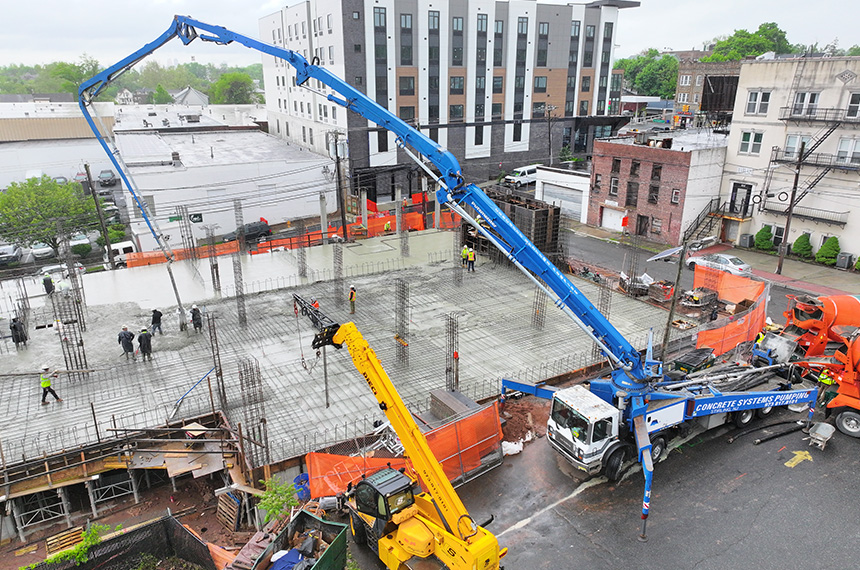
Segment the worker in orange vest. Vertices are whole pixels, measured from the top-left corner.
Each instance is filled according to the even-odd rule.
[[[467,262],[468,262],[468,266],[467,270],[470,271],[474,272],[475,258],[475,253],[473,248],[469,248]]]
[[[354,314],[355,312],[356,291],[354,286],[350,286],[349,296],[350,308],[350,314]]]
[[[318,301],[315,297],[312,297],[311,300],[311,306],[316,309],[320,309],[320,305]]]

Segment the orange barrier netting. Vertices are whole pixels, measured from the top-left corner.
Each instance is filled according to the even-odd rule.
[[[434,455],[441,464],[446,475],[451,481],[481,466],[482,458],[498,450],[501,443],[502,435],[497,402],[467,417],[443,426],[425,434],[429,445]],[[411,464],[404,458],[383,458],[339,455],[313,452],[305,456],[308,472],[311,497],[332,496],[345,491],[349,482],[354,482],[363,475],[391,465],[395,469],[406,466],[411,470]]]
[[[753,340],[766,324],[766,299],[767,293],[765,284],[745,277],[737,276],[711,268],[696,266],[694,277],[694,287],[702,287],[715,288],[720,299],[735,303],[750,300],[754,301],[752,308],[742,315],[729,317],[729,322],[721,326],[706,330],[700,330],[697,335],[697,348],[706,347],[713,348],[717,356],[734,348],[740,343]]]

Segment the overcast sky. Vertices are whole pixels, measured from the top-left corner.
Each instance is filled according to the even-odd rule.
[[[38,0],[37,4],[11,0],[0,0],[0,65],[48,63],[52,61],[75,61],[85,52],[104,65],[112,64],[153,40],[168,27],[174,14],[183,14],[254,37],[258,37],[258,19],[289,3],[275,0],[151,0],[144,2],[125,0]],[[774,21],[786,32],[791,43],[818,43],[821,47],[837,37],[842,48],[860,43],[860,31],[857,26],[860,10],[859,0],[816,0],[812,2],[797,0],[641,0],[641,7],[622,10],[617,38],[617,57],[625,57],[650,47],[680,49],[701,48],[704,42],[741,28],[754,31],[761,22]],[[257,53],[238,46],[216,46],[197,41],[187,47],[175,40],[152,56],[163,64],[197,61],[203,63],[245,65],[262,61]]]

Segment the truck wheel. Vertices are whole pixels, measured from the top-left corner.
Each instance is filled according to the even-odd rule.
[[[742,428],[748,426],[753,420],[755,415],[753,410],[744,410],[735,412],[734,418],[734,422],[737,428]]]
[[[606,462],[604,470],[605,475],[609,480],[614,482],[620,480],[622,473],[622,468],[625,458],[626,453],[624,447],[620,447],[611,453]]]
[[[362,522],[355,513],[350,513],[350,527],[354,543],[360,545],[366,543],[366,534],[364,526]]]
[[[651,452],[652,462],[657,462],[664,453],[666,448],[665,439],[662,437],[657,437],[651,441]]]
[[[837,415],[835,422],[837,427],[842,433],[851,437],[860,438],[860,414],[856,411],[844,411]]]
[[[688,269],[692,271],[693,270],[695,270],[696,264],[695,262],[691,262],[687,264]]]
[[[771,406],[769,407],[761,408],[756,410],[756,416],[759,418],[764,418],[770,415],[775,409],[775,408]]]

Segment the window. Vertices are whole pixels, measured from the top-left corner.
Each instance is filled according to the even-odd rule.
[[[651,174],[651,180],[657,181],[661,181],[662,169],[662,164],[653,164]]]
[[[655,185],[651,184],[649,188],[648,202],[652,204],[657,204],[659,199],[659,185]]]
[[[386,9],[382,7],[374,7],[374,26],[378,28],[386,28]]]
[[[503,77],[499,76],[494,76],[493,78],[492,93],[503,93]]]
[[[586,67],[592,67],[593,65],[593,52],[590,50],[586,50],[583,54],[583,66]]]
[[[401,76],[399,79],[399,95],[414,95],[415,91],[415,78],[408,76]]]
[[[591,82],[591,77],[585,76],[587,77],[582,77],[581,82],[581,91],[584,92],[590,92]]]
[[[357,85],[362,85],[363,83],[363,77],[361,76],[355,76],[354,79],[354,84]]]
[[[575,108],[575,102],[573,101],[566,101],[565,104],[565,116],[572,116],[574,112]]]
[[[785,228],[781,226],[772,226],[773,240],[774,246],[779,246],[783,242],[785,234]]]
[[[300,112],[303,113],[304,113],[304,103],[302,102],[300,102]]]
[[[632,177],[638,177],[639,175],[641,165],[640,161],[634,160],[631,162],[630,175]]]
[[[412,14],[404,14],[406,13],[400,15],[400,26],[402,30],[410,30],[411,32],[412,26]]]
[[[482,46],[476,48],[476,61],[479,65],[483,66],[486,62],[487,56],[487,48]]]
[[[452,122],[457,121],[462,121],[464,116],[464,105],[450,105],[449,110],[449,117]]]
[[[540,118],[545,116],[546,112],[546,102],[538,102],[533,104],[532,115],[535,118]]]
[[[455,76],[450,78],[450,94],[464,94],[464,77],[460,76]]]
[[[378,152],[388,152],[388,131],[382,130],[377,132],[377,139]]]
[[[485,14],[479,14],[477,17],[477,27],[476,25],[477,32],[487,32],[488,16]]]
[[[815,115],[817,110],[817,105],[819,97],[819,93],[813,92],[799,92],[795,94],[795,99],[792,111],[792,115]]]
[[[309,127],[308,132],[308,143],[311,145],[315,144],[314,143],[313,133],[313,129]]]
[[[602,175],[600,174],[595,174],[594,177],[594,181],[592,187],[592,192],[596,194],[600,192],[602,179]]]
[[[681,195],[681,190],[675,187],[672,191],[671,199],[671,203],[674,204],[679,204]]]
[[[850,97],[848,109],[846,115],[851,118],[857,118],[860,114],[860,93],[852,93]]]
[[[306,24],[303,20],[303,22],[301,22],[301,32],[304,37],[306,34]]]
[[[860,164],[860,139],[840,139],[837,151],[837,162],[844,164]]]
[[[498,39],[493,49],[493,63],[494,67],[502,67],[503,56],[502,39]]]
[[[662,230],[662,219],[651,217],[651,233],[656,234],[661,234]]]
[[[500,103],[493,103],[491,107],[491,113],[493,118],[500,118],[502,115],[502,104]]]
[[[475,119],[482,122],[485,114],[485,106],[483,103],[479,103],[475,105]]]
[[[691,76],[689,75],[680,75],[679,78],[679,85],[684,86],[689,86],[691,83]]]
[[[689,99],[689,93],[683,92],[676,94],[676,101],[679,103],[687,103]]]
[[[594,38],[595,36],[596,27],[593,25],[587,25],[586,28],[586,38]]]
[[[600,88],[605,88],[607,85],[607,78],[605,75],[601,75],[599,79],[599,83],[598,84]]]
[[[452,47],[452,66],[463,66],[463,47]]]
[[[462,32],[463,30],[463,18],[461,17],[453,17],[452,20],[452,30],[455,32]]]
[[[432,63],[438,63],[440,56],[440,50],[439,46],[428,46],[428,60]]]
[[[522,140],[522,121],[515,121],[513,127],[513,141],[518,142]]]
[[[337,112],[336,114],[337,107],[336,105],[332,105],[331,108],[331,117],[333,121],[336,121],[337,119]]]
[[[327,27],[331,33],[331,31],[333,26],[333,18],[332,14],[328,14],[327,17]]]
[[[440,15],[439,11],[429,11],[428,16],[428,26],[429,30],[439,30],[439,19]]]
[[[703,76],[701,75],[696,75],[696,80],[695,84],[698,88],[698,86],[702,86],[703,80]]]
[[[525,83],[525,76],[515,76],[515,78],[514,85],[515,89],[524,89]]]
[[[540,45],[537,50],[536,61],[536,65],[539,67],[545,67],[547,64],[548,49]]]
[[[587,101],[580,101],[579,108],[579,115],[582,116],[588,115],[589,111],[589,102]]]
[[[485,76],[477,76],[475,79],[476,91],[481,91],[485,90],[485,85],[486,81],[485,80]]]
[[[303,126],[302,129],[302,141],[306,143],[307,141],[307,130],[305,126]]]
[[[613,27],[613,23],[611,22],[606,22],[604,25],[604,35],[603,39],[606,40],[611,38],[612,37]]]
[[[387,59],[387,48],[386,44],[375,44],[375,59],[383,61]]]
[[[528,17],[518,17],[517,32],[520,35],[526,35],[528,32]]]
[[[413,59],[413,50],[411,45],[401,45],[401,65],[412,65]]]
[[[768,110],[770,97],[771,93],[768,91],[749,91],[746,109],[746,114],[766,114]]]
[[[362,44],[354,44],[354,52],[357,53],[361,53],[362,51]]]
[[[549,31],[549,23],[547,22],[540,22],[538,28],[538,35],[543,36],[547,36]]]
[[[742,137],[740,145],[739,152],[743,154],[759,154],[761,149],[763,134],[764,133],[752,131],[742,131]]]
[[[440,84],[439,77],[437,76],[429,76],[428,79],[428,90],[432,93],[438,93]]]
[[[534,91],[538,93],[546,93],[547,87],[547,76],[536,76],[534,82]]]
[[[439,105],[428,105],[428,116],[430,121],[434,122],[438,121],[439,117]]]
[[[574,75],[569,75],[567,79],[567,87],[572,89],[575,88],[576,84],[576,76]]]
[[[571,32],[570,34],[572,38],[577,38],[580,36],[581,22],[579,21],[575,21],[575,20],[571,22]]]
[[[696,93],[694,93],[693,96],[693,103],[699,103],[700,99],[700,94]]]
[[[789,159],[796,158],[802,142],[808,149],[811,139],[811,137],[807,135],[787,135],[783,157]]]
[[[612,160],[612,165],[611,172],[615,173],[619,173],[621,169],[621,159],[616,158]]]
[[[484,127],[479,125],[475,127],[475,131],[474,144],[477,146],[483,146],[483,133]]]
[[[501,35],[503,34],[504,26],[504,21],[502,20],[495,20],[494,23],[494,34],[497,35]]]
[[[611,176],[610,181],[609,195],[613,196],[617,196],[618,194],[619,179]]]

